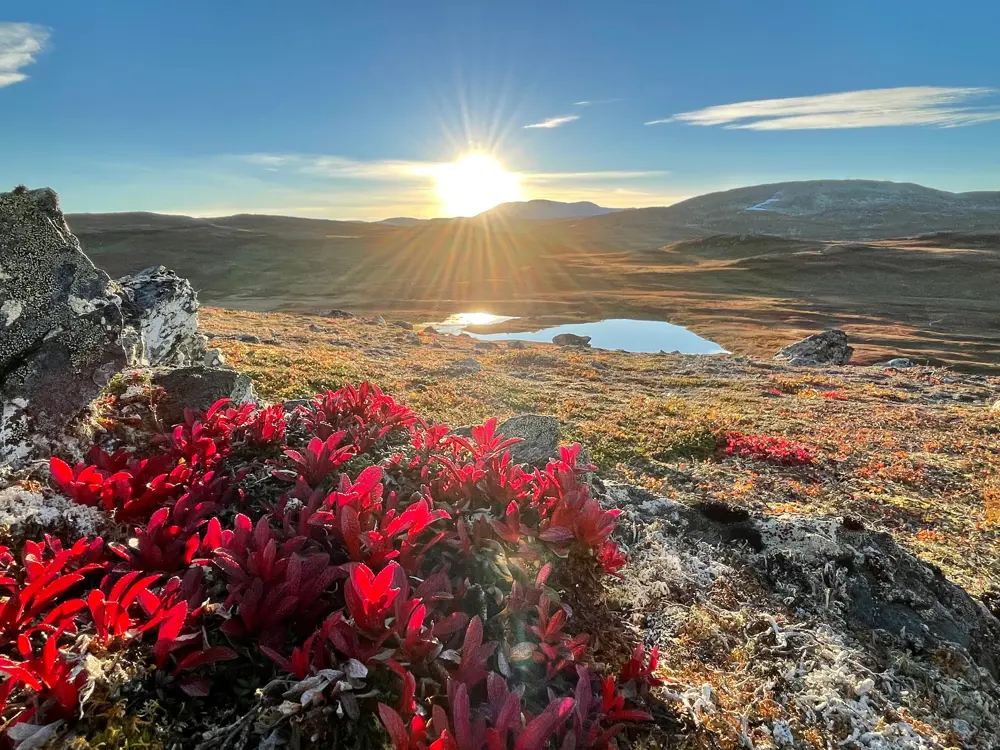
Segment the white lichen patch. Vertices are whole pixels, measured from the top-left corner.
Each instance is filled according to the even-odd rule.
[[[16,541],[28,537],[40,537],[43,533],[58,534],[66,533],[75,537],[94,537],[103,534],[109,526],[109,518],[97,508],[79,505],[61,495],[47,495],[28,491],[16,485],[0,491],[0,526],[8,528],[8,532]]]
[[[21,315],[23,311],[23,306],[21,302],[14,300],[7,300],[0,305],[0,318],[6,327],[11,326]]]
[[[68,304],[73,313],[79,316],[87,315],[97,310],[97,305],[91,300],[71,295],[68,297]]]

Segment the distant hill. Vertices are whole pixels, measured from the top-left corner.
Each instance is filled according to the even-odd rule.
[[[502,218],[511,221],[528,220],[532,221],[590,217],[619,212],[624,209],[605,208],[589,201],[573,202],[563,202],[548,200],[538,199],[534,200],[503,203],[477,216],[481,217]]]
[[[995,289],[1000,273],[1000,193],[954,194],[913,185],[864,181],[817,181],[757,186],[706,195],[671,206],[548,220],[524,219],[526,204],[507,204],[473,219],[435,219],[407,226],[258,215],[203,218],[137,213],[68,216],[69,224],[95,262],[115,277],[161,263],[190,278],[205,303],[248,310],[322,310],[336,307],[366,314],[397,314],[415,321],[441,320],[455,312],[478,310],[557,323],[611,317],[666,319],[684,325],[734,351],[766,352],[796,335],[832,325],[846,326],[867,357],[924,356],[959,366],[1000,368],[1000,300]]]
[[[414,226],[423,223],[425,219],[420,219],[408,217],[394,217],[382,220],[375,223],[391,226],[396,226],[405,227]]]
[[[1000,192],[952,193],[909,183],[859,180],[821,180],[778,183],[739,188],[695,197],[667,207],[639,209],[581,220],[577,227],[584,232],[599,232],[603,238],[616,236],[627,243],[671,242],[714,234],[758,234],[800,239],[851,241],[868,241],[947,231],[1000,231]]]

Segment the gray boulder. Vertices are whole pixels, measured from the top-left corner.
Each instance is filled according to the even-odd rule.
[[[124,321],[119,298],[109,276],[94,266],[66,225],[56,193],[50,189],[29,190],[20,188],[0,195],[0,465],[27,460],[36,443],[57,437],[72,418],[87,405],[127,362],[122,339]]]
[[[526,344],[520,340],[512,340],[507,343],[507,349],[512,350],[523,350],[527,348]]]
[[[198,362],[205,354],[205,338],[198,331],[198,311],[200,306],[195,292],[189,281],[162,266],[149,268],[117,281],[122,300],[122,309],[126,324],[138,334],[138,345],[133,348],[129,364],[139,366],[183,366]]]
[[[516,463],[543,466],[551,459],[559,455],[560,429],[559,422],[555,417],[535,414],[526,414],[513,417],[499,425],[498,432],[509,438],[522,438],[520,442],[510,448],[511,459]]]
[[[552,342],[560,346],[590,347],[591,336],[579,336],[575,334],[567,333],[562,333],[553,337]]]
[[[794,366],[839,365],[844,365],[849,362],[854,350],[848,343],[848,337],[844,331],[837,329],[831,329],[821,333],[812,335],[800,341],[783,348],[774,356],[774,360],[785,361]]]
[[[172,425],[183,421],[185,408],[204,412],[220,399],[229,397],[236,404],[255,403],[259,400],[249,376],[232,369],[194,366],[185,368],[154,371],[151,376],[152,384],[163,389],[165,393],[156,406],[157,416],[164,425]]]
[[[217,348],[213,348],[205,352],[200,363],[206,367],[220,367],[224,365],[226,361],[225,357],[221,349]]]
[[[474,346],[475,349],[482,350],[496,350],[500,348],[499,345],[491,341],[477,341]]]
[[[354,314],[344,310],[338,309],[333,309],[326,313],[326,317],[334,318],[339,319],[350,319],[355,318]]]
[[[478,361],[472,358],[464,358],[451,363],[445,370],[446,373],[453,376],[459,376],[472,374],[476,374],[482,371],[483,367]]]

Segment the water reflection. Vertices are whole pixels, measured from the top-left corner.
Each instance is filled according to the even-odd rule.
[[[606,349],[619,349],[631,352],[677,352],[687,354],[707,354],[726,353],[724,349],[717,344],[701,337],[681,326],[661,321],[625,319],[610,319],[593,322],[566,324],[529,332],[477,333],[464,330],[471,325],[485,325],[517,319],[511,316],[497,316],[481,312],[456,314],[433,326],[440,332],[455,334],[465,332],[478,339],[493,341],[519,340],[537,342],[550,342],[555,335],[565,333],[591,337],[591,347]]]

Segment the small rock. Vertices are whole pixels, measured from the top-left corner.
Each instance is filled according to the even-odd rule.
[[[235,404],[254,403],[258,399],[249,376],[232,369],[195,366],[170,370],[153,371],[151,379],[152,384],[163,389],[165,394],[156,404],[157,415],[164,425],[171,425],[184,421],[184,408],[205,411],[221,398],[231,398]]]
[[[202,364],[207,367],[220,367],[225,364],[225,357],[220,348],[214,348],[207,351],[206,352],[202,361]]]
[[[886,364],[887,367],[897,368],[902,369],[914,367],[916,365],[911,360],[904,358],[895,358],[890,360]]]
[[[477,374],[483,370],[482,365],[476,360],[472,358],[465,358],[453,362],[447,369],[448,374],[456,375]]]
[[[205,350],[205,339],[198,331],[198,312],[200,305],[197,296],[189,281],[162,266],[156,266],[122,278],[116,282],[122,298],[122,309],[126,325],[135,332],[139,340],[130,357],[130,366],[163,366],[190,365],[200,360]]]
[[[326,313],[326,317],[341,319],[351,319],[355,318],[355,315],[351,313],[344,310],[338,309],[333,309]]]
[[[610,366],[598,361],[594,360],[589,362],[589,365],[593,368],[600,371],[606,371],[610,369]]]
[[[401,328],[407,330],[413,330],[413,326],[410,322],[403,320],[395,320],[392,325],[396,327]]]
[[[407,332],[402,338],[402,342],[412,345],[421,345],[422,342],[419,335],[412,332]]]
[[[558,420],[554,417],[534,414],[525,414],[508,419],[497,428],[498,432],[508,438],[521,438],[522,442],[517,443],[509,448],[512,461],[519,464],[525,463],[543,467],[552,458],[558,456],[559,450],[560,429]]]
[[[310,324],[309,329],[311,332],[318,333],[322,332],[323,330],[322,328],[315,324]]]
[[[553,337],[552,342],[560,346],[590,347],[591,336],[579,336],[575,334],[567,333],[562,333]]]
[[[491,341],[478,341],[474,345],[475,349],[482,350],[496,350],[500,348],[499,345]]]
[[[261,339],[257,336],[244,334],[239,336],[239,341],[246,343],[255,344],[261,344]]]
[[[377,317],[367,322],[373,325],[386,326],[387,324],[385,318],[381,316],[377,316]]]
[[[512,340],[507,343],[507,349],[514,350],[523,350],[527,348],[527,346],[524,341],[518,340]]]
[[[441,333],[434,328],[435,327],[429,326],[424,328],[422,332],[426,334],[437,335]]]
[[[312,399],[291,399],[283,402],[283,409],[286,413],[290,413],[301,407],[306,407],[312,403]]]
[[[960,741],[967,743],[972,740],[976,732],[968,721],[958,718],[952,720],[952,729]]]
[[[329,345],[333,346],[344,347],[349,347],[353,345],[348,342],[340,340],[334,339],[328,341]]]
[[[837,329],[831,329],[821,333],[812,335],[800,341],[783,348],[774,356],[774,360],[785,361],[794,366],[839,365],[846,365],[851,358],[854,349],[848,345],[848,337],[844,331]]]

